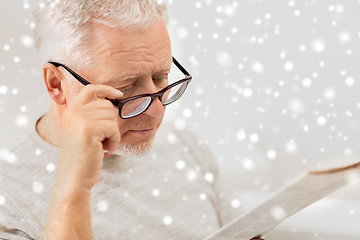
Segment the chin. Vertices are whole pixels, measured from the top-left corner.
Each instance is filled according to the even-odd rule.
[[[133,144],[125,143],[121,143],[116,150],[111,153],[114,155],[120,155],[137,156],[141,156],[145,154],[150,150],[152,145],[153,139],[151,139],[149,140],[144,142]]]

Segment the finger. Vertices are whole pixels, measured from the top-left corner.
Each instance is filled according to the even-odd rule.
[[[119,117],[118,110],[114,109],[98,109],[94,110],[89,108],[89,109],[84,111],[81,113],[79,113],[79,117],[81,118],[90,120],[95,121],[104,120],[117,121]]]
[[[112,99],[117,99],[122,97],[123,93],[120,91],[110,86],[97,84],[91,84],[84,87],[84,88],[79,94],[74,103],[75,104],[82,105],[98,99],[103,99],[107,98]]]
[[[115,150],[119,144],[121,139],[121,136],[118,124],[116,122],[109,120],[105,120],[101,121],[96,121],[96,125],[98,125],[98,131],[102,132],[97,134],[100,138],[101,139],[97,139],[101,141],[103,145],[103,149],[111,152]]]
[[[106,139],[102,142],[103,146],[103,149],[109,152],[110,153],[116,150],[119,145],[119,142],[121,141],[112,141],[108,138]]]
[[[83,116],[89,119],[95,120],[98,119],[98,120],[103,119],[109,119],[116,120],[118,117],[118,108],[114,106],[111,102],[107,100],[102,99],[100,100],[94,101],[85,105],[81,106],[81,112]]]

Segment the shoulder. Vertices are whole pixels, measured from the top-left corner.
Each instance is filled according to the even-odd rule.
[[[22,176],[21,170],[23,167],[24,160],[23,156],[29,156],[29,152],[27,150],[25,154],[23,149],[27,149],[30,141],[30,136],[26,135],[28,136],[23,136],[11,144],[9,148],[1,148],[0,151],[0,175],[2,180],[5,181],[4,179],[16,179],[21,176]],[[3,185],[5,184],[1,184],[0,186]]]
[[[43,161],[50,154],[34,141],[32,134],[28,134],[20,138],[9,148],[2,148],[0,151],[0,202],[1,206],[0,231],[0,238],[7,236],[11,239],[16,235],[23,233],[36,239],[39,235],[43,224],[41,218],[45,210],[44,205],[47,201],[54,173],[49,173],[46,169],[46,162]]]
[[[13,144],[10,148],[4,148],[0,149],[0,189],[3,193],[16,199],[16,197],[27,192],[31,188],[33,181],[34,175],[34,171],[37,162],[34,156],[36,155],[36,148],[34,143],[33,143],[30,135],[26,135]]]
[[[0,175],[11,175],[15,176],[20,177],[20,179],[24,178],[28,175],[34,174],[35,172],[40,170],[42,173],[45,168],[46,170],[47,163],[56,161],[60,153],[60,150],[46,142],[39,136],[35,129],[32,129],[26,134],[20,137],[15,141],[11,144],[9,148],[0,148]],[[24,172],[28,174],[23,175]]]
[[[29,189],[37,182],[42,181],[46,182],[52,178],[59,155],[56,151],[49,149],[48,144],[41,139],[36,132],[29,132],[28,134],[23,136],[11,145],[8,149],[4,148],[0,149],[0,176],[2,180],[6,179],[10,182],[17,185],[18,188],[13,188],[7,187],[8,190],[18,194],[20,192],[15,190],[20,188]],[[53,168],[48,168],[50,163]],[[2,187],[3,189],[4,184],[0,182]]]

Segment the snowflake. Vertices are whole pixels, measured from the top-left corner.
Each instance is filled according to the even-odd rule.
[[[285,148],[287,152],[291,154],[296,152],[297,150],[297,145],[295,141],[293,140],[289,140],[291,141],[287,142]]]
[[[189,181],[195,181],[197,178],[197,174],[195,170],[193,170],[191,169],[187,171],[187,177]]]
[[[285,210],[280,206],[275,206],[271,208],[270,213],[273,218],[279,221],[284,220],[282,219],[286,218],[287,214]]]
[[[156,197],[157,195],[158,197],[160,193],[159,189],[155,189],[152,191],[152,195]]]
[[[32,188],[33,192],[38,193],[36,194],[41,194],[43,192],[44,188],[43,184],[41,182],[35,181],[34,181],[32,185]]]
[[[6,198],[4,196],[0,195],[0,205],[4,205],[6,202]]]
[[[317,122],[319,126],[324,126],[327,122],[327,121],[326,117],[322,116],[320,116],[317,118]]]
[[[163,219],[163,224],[166,225],[171,225],[173,222],[173,220],[171,216],[164,216]]]
[[[235,209],[239,208],[241,205],[241,203],[239,199],[233,199],[231,202],[231,206]]]
[[[4,85],[0,85],[0,95],[6,95],[8,92],[8,87]]]
[[[31,48],[34,46],[34,42],[33,38],[27,35],[23,35],[21,39],[22,44],[26,47]]]
[[[103,200],[104,201],[99,201],[96,205],[98,213],[99,212],[105,212],[109,209],[109,205],[107,201]]]
[[[317,39],[312,42],[312,47],[314,51],[320,53],[324,51],[325,49],[325,43],[321,40]]]
[[[277,155],[276,151],[274,150],[268,150],[267,155],[268,158],[271,159],[275,159]]]
[[[214,175],[212,173],[208,172],[204,175],[204,178],[207,182],[212,183],[213,183],[214,179]]]
[[[251,171],[255,169],[255,165],[254,161],[248,158],[244,158],[242,161],[242,165],[246,170]]]
[[[200,200],[204,201],[205,200],[207,199],[207,195],[205,193],[201,193],[199,196]]]
[[[53,163],[48,163],[46,166],[46,170],[50,173],[54,172],[56,168],[55,164]]]

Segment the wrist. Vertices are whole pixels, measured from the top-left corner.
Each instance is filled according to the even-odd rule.
[[[51,202],[49,207],[45,230],[44,239],[91,239],[91,205],[90,190],[78,187],[74,184],[70,185],[57,182],[54,187]]]
[[[76,203],[74,202],[80,201],[84,202],[85,201],[90,200],[91,194],[91,188],[81,183],[82,181],[78,179],[69,176],[65,178],[61,177],[58,173],[53,190],[53,197],[59,200],[60,201],[71,202]]]
[[[104,153],[102,152],[98,152],[92,153],[88,151],[80,151],[72,152],[62,150],[59,161],[58,169],[56,179],[61,185],[64,183],[68,183],[68,187],[72,190],[81,189],[79,190],[90,191],[100,178],[102,168],[102,164]]]

